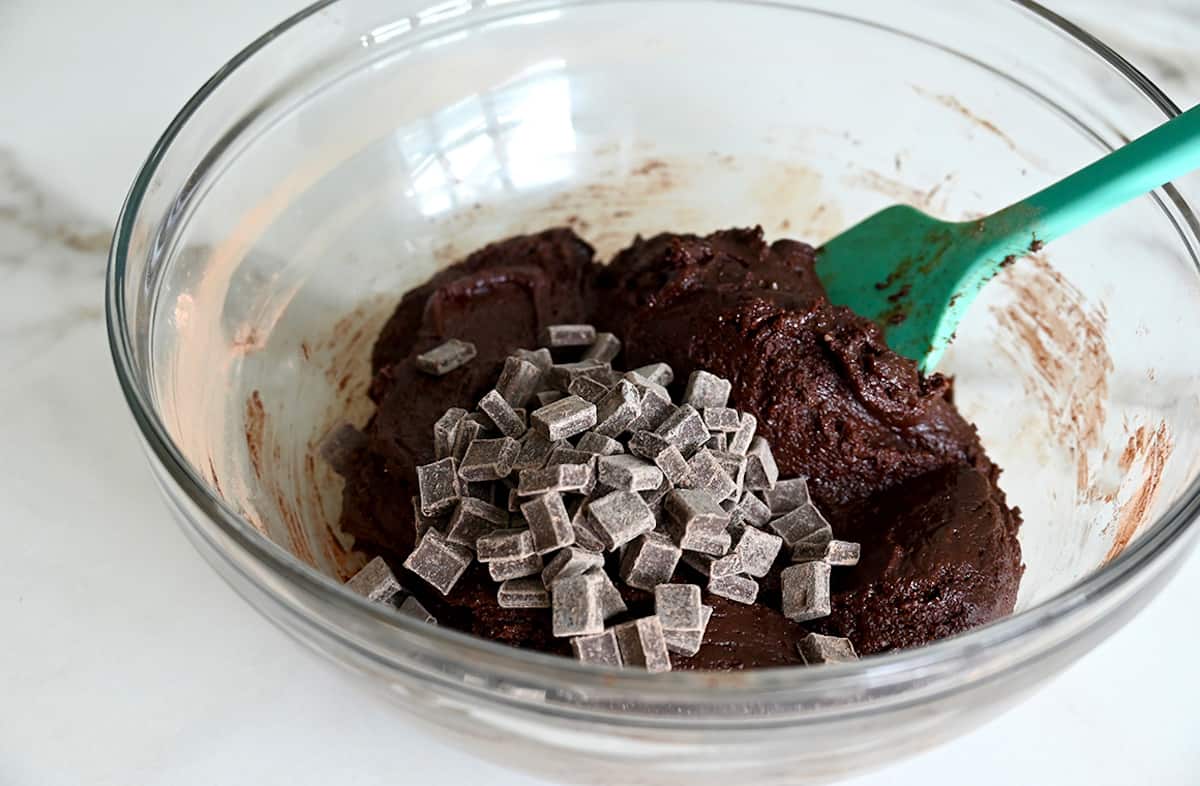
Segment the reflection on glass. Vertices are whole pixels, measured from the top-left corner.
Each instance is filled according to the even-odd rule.
[[[398,20],[374,29],[368,34],[363,36],[361,39],[363,46],[368,46],[385,42],[390,39],[408,32],[412,29],[413,25],[411,20],[407,18],[403,18]]]
[[[565,61],[559,59],[540,62],[516,78],[493,89],[469,97],[427,118],[420,128],[405,130],[397,140],[400,152],[413,175],[411,196],[415,198],[423,215],[432,216],[475,202],[486,192],[519,190],[549,184],[572,176],[574,168],[571,158],[577,143],[572,114],[570,81],[565,74]]]
[[[440,3],[418,12],[417,17],[420,24],[430,24],[454,17],[468,12],[471,8],[471,0],[448,0],[448,2]]]

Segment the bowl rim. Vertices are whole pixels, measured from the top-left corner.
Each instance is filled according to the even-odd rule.
[[[267,539],[227,503],[215,495],[175,445],[153,405],[150,394],[139,381],[132,338],[126,330],[125,272],[134,223],[156,172],[176,138],[210,95],[245,63],[282,34],[328,8],[351,0],[320,0],[280,22],[242,49],[205,81],[170,122],[139,169],[118,216],[109,253],[105,297],[105,316],[109,345],[118,382],[150,456],[217,529],[258,564],[331,605],[340,614],[348,614],[401,632],[413,640],[433,640],[440,656],[451,658],[467,672],[488,669],[510,676],[553,680],[562,684],[677,703],[694,697],[701,688],[705,705],[714,708],[782,690],[814,695],[832,688],[863,684],[862,678],[869,675],[872,686],[898,685],[916,675],[959,666],[973,655],[993,650],[1077,613],[1100,597],[1112,595],[1150,563],[1161,561],[1200,514],[1200,478],[1195,479],[1166,512],[1112,560],[1037,605],[966,632],[913,649],[890,652],[820,669],[774,667],[738,672],[678,672],[656,675],[638,671],[615,671],[585,666],[562,656],[515,648],[399,615],[361,597]],[[1167,119],[1180,114],[1180,108],[1140,70],[1086,30],[1032,0],[994,0],[1015,9],[1027,10],[1088,50],[1118,72]],[[1171,184],[1164,191],[1183,212],[1193,234],[1200,238],[1200,222]],[[400,670],[408,668],[402,657],[371,652],[376,659]],[[293,607],[308,623],[338,628]],[[199,533],[219,551],[226,549],[208,532]],[[777,5],[769,0],[733,0],[750,4]],[[513,3],[514,8],[536,3]]]

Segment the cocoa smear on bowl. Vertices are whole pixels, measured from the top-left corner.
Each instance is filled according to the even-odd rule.
[[[1149,424],[1122,422],[1127,442],[1118,456],[1106,441],[1104,430],[1108,417],[1109,382],[1114,370],[1106,339],[1107,313],[1102,305],[1091,306],[1081,291],[1056,271],[1036,240],[1029,256],[997,278],[996,285],[1007,288],[1013,297],[1006,305],[992,308],[998,330],[996,345],[1023,372],[1019,376],[1026,393],[1040,401],[1048,429],[1073,456],[1075,464],[1075,492],[1077,503],[1100,502],[1113,510],[1104,531],[1112,540],[1105,561],[1111,560],[1125,548],[1147,520],[1174,444],[1166,421]]]

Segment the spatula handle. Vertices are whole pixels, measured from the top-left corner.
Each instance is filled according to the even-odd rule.
[[[993,225],[1026,237],[1032,234],[1040,241],[1048,242],[1127,202],[1200,167],[1200,104],[1079,171],[999,213],[996,218],[1004,219]]]

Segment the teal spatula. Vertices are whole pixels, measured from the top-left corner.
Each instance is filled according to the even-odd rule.
[[[918,362],[923,371],[933,370],[970,304],[987,281],[996,275],[1005,261],[1030,252],[1122,204],[1200,167],[1200,110],[1197,106],[1067,178],[1024,200],[984,218],[963,222],[942,222],[906,205],[893,206],[873,215],[827,242],[819,251],[816,271],[833,303],[847,306],[881,324],[891,349]]]

